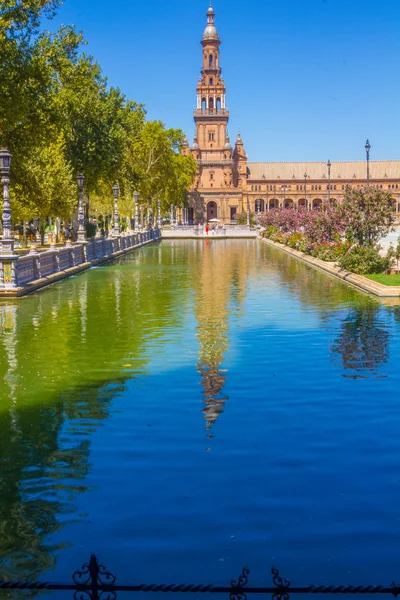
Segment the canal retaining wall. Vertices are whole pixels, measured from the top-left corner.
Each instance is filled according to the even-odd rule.
[[[205,226],[201,225],[194,225],[190,226],[177,226],[166,229],[162,229],[162,239],[206,239],[210,238],[221,239],[239,239],[256,238],[258,233],[256,228],[251,228],[246,226],[232,225],[233,226],[227,225],[215,226],[214,231],[210,225],[208,233],[206,233]]]
[[[159,229],[91,240],[83,243],[68,244],[61,248],[50,249],[44,252],[38,252],[34,249],[26,255],[14,259],[14,281],[6,278],[6,261],[0,257],[0,271],[2,275],[0,286],[0,298],[8,298],[24,296],[44,287],[98,265],[119,257],[138,248],[156,241],[162,237]]]
[[[334,262],[328,262],[305,254],[299,251],[274,241],[261,237],[259,239],[270,246],[277,248],[317,269],[342,280],[360,290],[382,298],[400,298],[400,287],[396,286],[387,286],[371,280],[365,277],[343,270],[336,266]]]

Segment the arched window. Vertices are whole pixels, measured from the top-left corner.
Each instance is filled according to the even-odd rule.
[[[209,110],[212,111],[213,111],[214,105],[214,103],[213,98],[209,98]]]
[[[312,191],[314,191],[314,185],[311,186]]]
[[[211,78],[213,77],[209,78],[209,85],[213,85],[213,78]]]
[[[217,98],[217,102],[216,109],[217,107],[217,112],[220,113],[221,107],[221,99],[219,98]]]
[[[202,97],[201,106],[202,113],[205,113],[206,109],[206,100],[207,99],[203,98]]]
[[[213,55],[210,55],[209,58],[209,66],[212,66],[213,64]]]

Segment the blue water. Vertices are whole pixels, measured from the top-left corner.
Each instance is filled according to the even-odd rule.
[[[148,247],[100,269],[95,269],[24,300],[0,305],[0,532],[0,569],[6,576],[64,580],[95,551],[121,581],[229,583],[247,565],[251,570],[252,583],[269,583],[272,564],[294,583],[391,583],[397,576],[400,535],[400,452],[399,405],[400,307],[384,305],[255,240],[166,242]]]

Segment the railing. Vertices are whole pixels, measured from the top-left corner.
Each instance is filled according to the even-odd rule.
[[[22,287],[35,280],[48,277],[52,275],[95,260],[111,256],[120,250],[124,251],[151,240],[161,238],[159,229],[132,234],[127,234],[110,238],[94,239],[84,243],[71,244],[59,249],[53,249],[39,253],[35,251],[21,257],[15,255],[15,283],[14,287]],[[4,289],[1,285],[0,289]]]
[[[92,555],[88,563],[83,564],[81,569],[73,573],[71,583],[4,581],[0,580],[0,591],[5,590],[62,590],[74,592],[74,599],[107,600],[116,600],[118,592],[146,592],[216,594],[229,594],[229,600],[247,600],[247,596],[251,594],[272,594],[272,600],[289,600],[291,594],[391,594],[396,598],[400,593],[400,586],[393,581],[390,585],[322,585],[292,586],[288,580],[280,576],[276,568],[271,568],[272,580],[272,585],[254,587],[248,586],[250,570],[243,568],[241,573],[237,579],[232,579],[229,586],[218,586],[210,584],[117,584],[115,575],[107,570],[107,566],[99,563],[96,556]]]

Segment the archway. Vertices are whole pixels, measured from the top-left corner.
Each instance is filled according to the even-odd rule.
[[[265,208],[264,207],[264,200],[262,199],[257,199],[255,202],[255,212],[264,212]]]
[[[312,204],[313,210],[320,210],[322,206],[322,200],[318,198],[314,199],[313,198]]]
[[[293,208],[293,200],[289,198],[286,198],[285,201],[284,206],[286,209],[291,208]]]
[[[269,206],[270,210],[273,209],[277,208],[279,207],[279,203],[278,199],[274,198],[270,200],[269,201]]]
[[[207,205],[207,221],[217,218],[217,205],[214,201],[210,201]]]
[[[298,200],[298,207],[301,208],[305,208],[306,206],[306,199],[304,198],[302,198]]]

